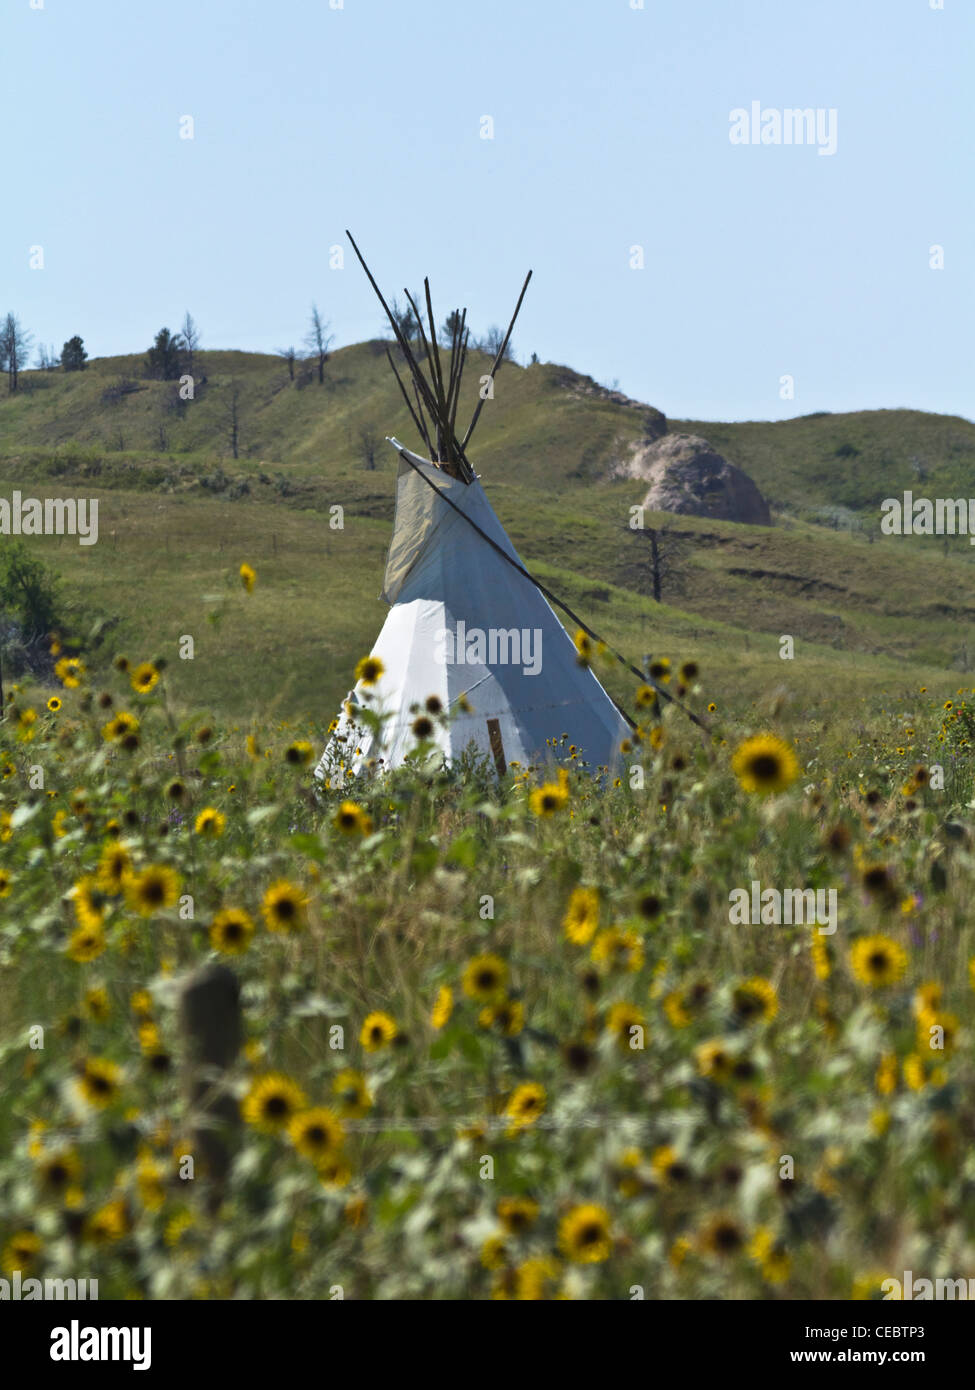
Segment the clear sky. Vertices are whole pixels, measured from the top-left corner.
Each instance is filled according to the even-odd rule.
[[[514,0],[256,0],[0,0],[5,143],[0,201],[0,309],[14,309],[37,340],[56,344],[80,332],[92,356],[144,350],[163,323],[174,329],[188,308],[201,326],[204,346],[268,351],[301,340],[312,298],[331,321],[339,345],[379,334],[382,315],[349,249],[343,270],[329,269],[329,252],[351,227],[383,287],[393,292],[430,274],[439,315],[464,302],[477,330],[507,319],[526,269],[536,272],[515,335],[516,354],[567,363],[678,418],[743,419],[898,406],[975,416],[973,353],[975,0],[827,0]],[[835,108],[836,154],[822,156],[815,144],[732,144],[731,111]],[[944,270],[929,268],[931,246],[944,247]],[[780,399],[782,376],[794,377],[794,400]],[[644,270],[630,268],[632,246],[643,247]],[[192,116],[194,139],[180,139],[181,117]],[[43,247],[43,269],[30,268],[31,247]]]

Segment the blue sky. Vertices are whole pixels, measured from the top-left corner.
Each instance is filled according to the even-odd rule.
[[[175,328],[188,308],[202,327],[204,346],[270,351],[302,338],[310,300],[316,299],[342,345],[380,333],[381,313],[349,249],[343,270],[329,270],[329,251],[351,227],[383,287],[393,292],[429,273],[439,311],[464,302],[477,329],[507,319],[527,267],[536,272],[514,337],[517,354],[567,363],[681,419],[774,419],[816,411],[906,406],[973,417],[973,81],[975,6],[970,0],[847,0],[643,0],[467,0],[309,0],[48,0],[0,1],[5,110],[17,112],[5,145],[0,246],[0,309],[13,308],[38,340],[57,344],[80,332],[92,356],[144,350],[161,324]],[[835,108],[837,153],[821,156],[814,145],[732,145],[729,114],[756,101],[764,108]],[[944,246],[944,270],[929,269],[930,246]],[[194,140],[178,138],[182,116],[193,116]],[[782,376],[794,377],[794,400],[780,399]],[[644,270],[630,269],[631,246],[643,247]],[[43,247],[44,269],[30,269],[30,247]],[[494,119],[494,139],[481,139],[482,116]]]

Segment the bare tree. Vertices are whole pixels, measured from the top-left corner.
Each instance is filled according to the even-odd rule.
[[[236,461],[239,457],[240,407],[240,389],[236,380],[232,378],[230,396],[227,406],[226,417],[227,439],[231,449],[232,456]]]
[[[187,357],[187,370],[192,375],[195,353],[199,350],[201,339],[200,330],[189,311],[187,311],[180,332]]]
[[[671,595],[679,571],[680,547],[680,533],[661,528],[645,526],[639,529],[624,528],[624,533],[645,548],[641,568],[645,566],[644,572],[650,594],[657,603],[661,602],[665,585]]]
[[[276,355],[284,359],[288,367],[289,373],[289,379],[293,382],[295,374],[295,365],[297,358],[297,352],[294,346],[290,346],[285,348],[280,348],[276,350]]]
[[[383,435],[373,427],[366,425],[358,429],[353,440],[353,446],[366,471],[374,471],[376,467],[376,457],[383,443]]]
[[[329,350],[334,338],[329,332],[330,323],[323,319],[317,306],[313,302],[309,325],[309,329],[304,341],[310,358],[316,361],[319,384],[324,384],[324,368],[329,359]]]
[[[49,346],[41,342],[38,346],[35,364],[38,369],[47,371],[54,370],[61,366],[61,357],[57,352],[53,344]]]
[[[493,358],[499,352],[505,337],[505,330],[496,325],[492,325],[482,339],[478,341],[477,346],[483,351]],[[513,354],[510,340],[505,347],[503,361],[513,361]]]
[[[28,363],[33,338],[23,327],[15,314],[9,311],[0,325],[0,369],[7,372],[9,393],[13,394],[18,388],[18,374]]]

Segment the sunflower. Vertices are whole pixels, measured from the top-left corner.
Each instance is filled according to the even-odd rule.
[[[123,711],[119,711],[102,728],[102,737],[109,742],[120,742],[137,735],[140,727],[138,719],[130,713]]]
[[[849,961],[854,974],[859,981],[874,987],[884,987],[897,983],[905,973],[907,964],[907,953],[901,945],[885,935],[876,934],[858,939],[850,948]]]
[[[398,1034],[398,1027],[392,1017],[382,1011],[374,1011],[368,1015],[364,1021],[360,1034],[360,1044],[369,1052],[375,1052],[381,1050],[392,1042]]]
[[[324,1186],[330,1189],[340,1189],[348,1185],[352,1176],[352,1170],[349,1164],[339,1155],[333,1155],[323,1160],[317,1164],[317,1171],[319,1179]],[[349,1210],[347,1206],[346,1219],[349,1219]]]
[[[123,1199],[115,1199],[97,1210],[88,1220],[85,1226],[85,1234],[94,1244],[108,1244],[122,1239],[127,1233],[130,1225],[127,1208]]]
[[[13,879],[9,872],[5,869],[0,868],[0,898],[5,897],[9,894]]]
[[[275,932],[289,933],[301,929],[305,924],[308,899],[302,890],[288,881],[283,879],[273,882],[265,892],[262,902],[262,912],[268,929]]]
[[[244,562],[240,565],[239,572],[239,576],[243,587],[248,594],[252,593],[256,584],[257,576],[256,572],[248,563]]]
[[[0,1256],[0,1265],[7,1274],[13,1274],[18,1271],[30,1275],[38,1266],[43,1250],[43,1242],[33,1231],[22,1230],[11,1236],[5,1245]]]
[[[590,637],[581,628],[575,633],[574,642],[577,652],[577,661],[580,666],[588,666],[592,658],[592,643]]]
[[[118,1065],[106,1059],[94,1057],[86,1059],[82,1065],[79,1080],[79,1086],[82,1094],[88,1104],[96,1108],[103,1108],[112,1102],[118,1094],[121,1082],[121,1070]]]
[[[535,815],[541,817],[548,817],[558,812],[568,803],[569,795],[567,787],[561,783],[545,783],[531,792],[529,799],[530,808]]]
[[[132,993],[130,997],[130,1008],[137,1018],[147,1018],[151,1016],[153,1004],[152,997],[147,990],[139,990]]]
[[[306,1108],[306,1099],[299,1086],[287,1076],[279,1073],[268,1073],[254,1079],[242,1103],[242,1112],[244,1120],[262,1133],[274,1134],[285,1130],[297,1115]]]
[[[490,1003],[498,998],[503,992],[506,986],[508,977],[508,968],[506,962],[496,954],[486,953],[475,956],[467,964],[462,975],[462,986],[464,994],[469,998],[484,1003]]]
[[[64,657],[56,663],[54,670],[57,677],[67,689],[75,689],[80,687],[86,675],[86,668],[84,664],[79,658]]]
[[[679,669],[679,677],[682,683],[688,686],[692,685],[699,673],[699,666],[697,662],[692,660],[684,661]]]
[[[651,1156],[651,1164],[654,1174],[662,1185],[676,1184],[686,1181],[689,1176],[689,1170],[686,1163],[682,1160],[675,1149],[668,1144],[657,1148]]]
[[[195,833],[215,838],[221,836],[226,826],[226,816],[215,807],[207,807],[200,811],[195,820],[194,827]]]
[[[768,1228],[759,1226],[748,1245],[747,1250],[749,1257],[759,1265],[765,1282],[775,1285],[785,1282],[791,1270],[791,1259],[781,1242],[777,1240]]]
[[[740,1226],[732,1216],[720,1214],[711,1219],[700,1235],[701,1248],[706,1252],[721,1257],[731,1256],[741,1251],[744,1245],[744,1234]]]
[[[522,1032],[524,1025],[524,1007],[521,1002],[506,999],[496,1004],[487,1006],[481,1010],[478,1020],[480,1027],[487,1029],[495,1029],[504,1037],[516,1037]]]
[[[338,1103],[341,1115],[350,1118],[360,1118],[366,1115],[371,1108],[373,1103],[366,1079],[362,1074],[351,1069],[344,1069],[335,1076],[332,1083],[332,1091]]]
[[[335,1156],[341,1149],[345,1138],[345,1132],[340,1120],[331,1109],[323,1107],[316,1107],[302,1112],[294,1116],[288,1126],[289,1137],[299,1153],[316,1163]]]
[[[413,722],[411,726],[412,732],[415,738],[420,741],[427,740],[432,736],[435,727],[430,717],[425,714],[420,714]]]
[[[301,766],[307,766],[314,756],[314,747],[308,740],[294,740],[286,749],[284,755],[285,761],[292,765]]]
[[[642,1038],[642,1032],[645,1028],[645,1016],[635,1005],[625,1002],[620,1002],[613,1005],[609,1011],[606,1023],[606,1030],[615,1036],[619,1049],[625,1052],[635,1050],[633,1045]],[[634,1034],[637,1029],[641,1030],[641,1034]]]
[[[241,908],[229,907],[218,912],[211,923],[209,934],[211,946],[222,954],[231,955],[241,955],[248,949],[255,929],[254,922],[248,913]]]
[[[695,1057],[700,1074],[716,1081],[725,1081],[732,1075],[734,1064],[733,1059],[725,1043],[718,1038],[701,1044],[695,1049]]]
[[[139,1161],[136,1172],[136,1180],[139,1199],[143,1207],[150,1211],[159,1211],[164,1204],[166,1196],[165,1171],[162,1165],[150,1155],[146,1154]]]
[[[367,834],[371,832],[373,824],[370,817],[363,807],[352,801],[343,801],[336,812],[333,823],[345,835]]]
[[[149,662],[143,662],[130,671],[130,681],[132,689],[137,693],[144,694],[151,692],[158,682],[160,677],[160,671],[156,664]]]
[[[84,875],[73,886],[71,895],[74,913],[79,925],[94,928],[100,927],[105,919],[106,896],[99,886],[96,876]]]
[[[942,1001],[943,990],[939,982],[927,981],[918,986],[912,1001],[912,1011],[917,1019],[923,1019],[926,1015],[936,1012]]]
[[[589,1203],[573,1207],[560,1221],[558,1231],[558,1244],[563,1253],[574,1263],[600,1263],[608,1259],[612,1249],[609,1214],[598,1204]]]
[[[657,693],[653,687],[643,683],[637,690],[634,699],[638,708],[645,709],[654,707],[658,698]]]
[[[505,1231],[510,1235],[518,1236],[524,1234],[534,1225],[539,1213],[538,1203],[530,1198],[522,1197],[508,1197],[499,1199],[496,1210],[499,1219]]]
[[[544,1111],[546,1107],[546,1094],[544,1089],[539,1083],[527,1082],[518,1085],[509,1098],[504,1110],[510,1121],[510,1132],[515,1132],[534,1123]]]
[[[96,882],[101,891],[111,896],[119,894],[123,889],[131,868],[132,861],[128,852],[120,843],[111,843],[105,846],[99,859],[96,875]]]
[[[513,1292],[516,1299],[522,1301],[541,1301],[558,1296],[557,1281],[561,1271],[557,1260],[548,1255],[532,1257],[521,1264],[514,1272],[513,1285]],[[496,1290],[495,1297],[508,1297],[506,1286]]]
[[[746,740],[735,752],[732,759],[732,769],[745,792],[766,795],[784,791],[799,775],[799,767],[795,754],[789,745],[775,735],[763,733]]]
[[[642,940],[635,932],[616,928],[611,928],[599,932],[594,941],[591,952],[592,962],[610,967],[618,966],[633,974],[642,968],[644,961],[644,952]]]
[[[774,1018],[778,1010],[778,997],[772,984],[766,978],[757,976],[746,980],[736,987],[732,996],[733,1009],[737,1018],[744,1022],[762,1021],[767,1022]]]
[[[60,698],[56,696],[51,696],[47,702],[47,707],[50,712],[55,713],[59,712],[62,707],[62,702]]]
[[[588,944],[595,932],[598,925],[599,911],[599,898],[595,889],[583,887],[577,887],[572,891],[562,924],[566,937],[572,944],[581,946]]]
[[[453,991],[448,985],[440,986],[430,1017],[430,1026],[437,1031],[443,1028],[449,1020],[453,1011]]]
[[[89,963],[98,957],[106,948],[107,943],[102,927],[98,925],[79,925],[69,938],[66,950],[68,957],[76,963],[83,964]]]
[[[52,1195],[61,1196],[71,1187],[79,1182],[82,1170],[79,1156],[74,1148],[61,1148],[56,1150],[42,1152],[36,1162],[36,1169],[39,1181],[44,1191]]]
[[[168,865],[150,865],[138,875],[129,875],[124,885],[127,902],[132,909],[144,917],[150,917],[156,912],[173,907],[178,902],[180,883],[179,875]]]
[[[368,687],[374,686],[378,683],[385,671],[385,667],[381,659],[373,655],[360,659],[355,668],[355,676],[356,682]]]

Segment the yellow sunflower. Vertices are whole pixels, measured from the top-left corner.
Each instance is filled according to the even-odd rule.
[[[782,792],[791,785],[799,774],[799,765],[792,748],[781,739],[771,734],[763,733],[746,740],[735,752],[732,759],[732,769],[745,792],[765,795]]]
[[[451,1017],[453,1010],[453,990],[445,985],[440,988],[430,1016],[430,1024],[433,1029],[438,1031],[444,1027]]]
[[[130,671],[130,681],[132,689],[138,694],[148,694],[157,684],[160,677],[160,672],[157,666],[151,662],[143,662]]]
[[[774,1018],[778,1010],[778,998],[775,990],[770,981],[762,977],[756,976],[744,981],[733,990],[732,1003],[736,1017],[744,1022],[756,1021],[767,1022]]]
[[[83,964],[89,963],[98,957],[106,949],[107,941],[100,925],[80,925],[70,936],[66,950],[68,957],[76,963]]]
[[[206,807],[200,811],[195,820],[194,829],[197,834],[215,838],[221,836],[226,826],[226,816],[215,807]]]
[[[397,1035],[399,1029],[393,1018],[381,1011],[374,1011],[367,1016],[362,1026],[360,1034],[360,1044],[369,1052],[379,1051],[391,1043]]]
[[[0,1254],[0,1266],[6,1274],[12,1274],[17,1271],[30,1276],[39,1266],[43,1250],[43,1242],[33,1231],[22,1230],[15,1233],[9,1238]]]
[[[581,946],[588,944],[597,929],[599,917],[599,895],[593,888],[578,887],[572,891],[562,923],[566,938],[573,944]]]
[[[345,835],[364,834],[370,834],[373,824],[371,819],[363,807],[352,801],[343,801],[336,812],[333,823]]]
[[[138,874],[129,876],[124,883],[126,899],[130,907],[143,917],[151,917],[154,913],[173,907],[179,899],[180,879],[175,870],[166,865],[151,865]]]
[[[897,983],[905,973],[907,965],[907,953],[901,945],[885,935],[876,934],[856,940],[850,949],[849,958],[852,971],[858,980],[873,987],[885,987]]]
[[[241,955],[248,949],[255,930],[254,922],[248,913],[241,908],[229,907],[218,912],[211,923],[209,934],[211,946],[222,954],[231,955]]]
[[[540,1084],[532,1082],[525,1082],[518,1086],[510,1096],[505,1107],[505,1114],[509,1117],[511,1131],[515,1131],[535,1123],[546,1108],[546,1092]]]
[[[508,977],[508,968],[506,962],[496,954],[486,953],[473,957],[467,964],[462,975],[462,988],[465,995],[469,998],[486,1003],[492,1002],[502,994],[506,986]]]
[[[82,1095],[89,1104],[96,1108],[103,1108],[112,1102],[118,1095],[121,1083],[121,1070],[118,1065],[104,1058],[93,1057],[85,1060],[82,1066],[79,1078],[79,1085]]]
[[[299,930],[305,925],[308,899],[302,890],[287,880],[274,881],[265,892],[262,902],[262,913],[268,929],[275,932],[289,933]]]
[[[588,1203],[572,1208],[560,1221],[558,1231],[558,1244],[564,1255],[575,1263],[600,1263],[608,1259],[612,1249],[609,1213],[599,1204]]]
[[[271,1134],[285,1130],[297,1115],[306,1108],[306,1099],[301,1089],[291,1078],[279,1073],[268,1073],[254,1079],[242,1103],[242,1114],[246,1122],[261,1132]]]
[[[345,1136],[345,1132],[340,1120],[331,1109],[323,1107],[317,1107],[301,1112],[293,1117],[288,1126],[289,1137],[299,1153],[315,1162],[321,1162],[336,1155],[341,1150]]]
[[[247,593],[252,593],[256,584],[257,576],[256,572],[248,563],[244,562],[240,565],[239,571],[239,575],[242,585]]]
[[[368,687],[376,685],[386,670],[381,658],[371,655],[360,659],[355,668],[355,676],[356,682]]]

